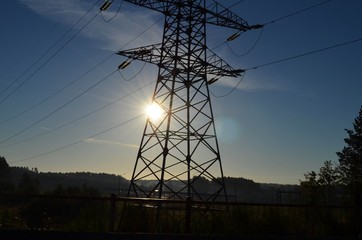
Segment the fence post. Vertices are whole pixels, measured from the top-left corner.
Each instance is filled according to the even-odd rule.
[[[186,234],[190,234],[191,232],[191,223],[192,207],[192,197],[188,196],[187,198],[186,196],[186,213],[185,226],[185,230]]]
[[[114,232],[115,222],[116,206],[116,194],[112,193],[110,196],[110,211],[109,228],[109,232]]]

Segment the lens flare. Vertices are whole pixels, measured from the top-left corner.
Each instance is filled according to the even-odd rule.
[[[152,103],[146,107],[146,112],[147,116],[150,120],[155,121],[159,120],[164,113],[164,111],[158,104],[154,103]]]

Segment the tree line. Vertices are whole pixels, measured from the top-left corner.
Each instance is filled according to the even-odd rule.
[[[304,174],[304,180],[300,180],[300,186],[306,200],[310,203],[332,203],[339,196],[350,196],[347,198],[343,197],[342,202],[357,206],[361,206],[362,180],[362,107],[361,107],[358,115],[354,120],[353,125],[353,129],[345,129],[347,136],[344,140],[345,145],[341,151],[336,152],[339,161],[334,163],[330,160],[325,161],[318,171],[311,171]]]

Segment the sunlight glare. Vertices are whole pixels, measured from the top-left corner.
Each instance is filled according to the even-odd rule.
[[[146,107],[146,113],[148,118],[153,121],[157,121],[163,115],[164,111],[157,103],[152,103]]]

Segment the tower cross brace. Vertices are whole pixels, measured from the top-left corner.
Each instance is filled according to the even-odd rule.
[[[224,178],[210,97],[209,86],[222,76],[238,77],[244,71],[234,69],[206,47],[206,23],[212,24],[244,31],[259,28],[259,25],[249,26],[247,22],[216,2],[207,7],[204,0],[124,0],[131,3],[163,13],[165,17],[164,24],[162,42],[155,44],[117,52],[117,54],[127,57],[129,61],[134,60],[139,60],[158,65],[158,73],[156,85],[152,97],[152,102],[162,108],[163,114],[159,120],[147,119],[132,175],[128,192],[129,197],[152,197],[184,200],[191,197],[195,200],[206,201],[227,201]]]

